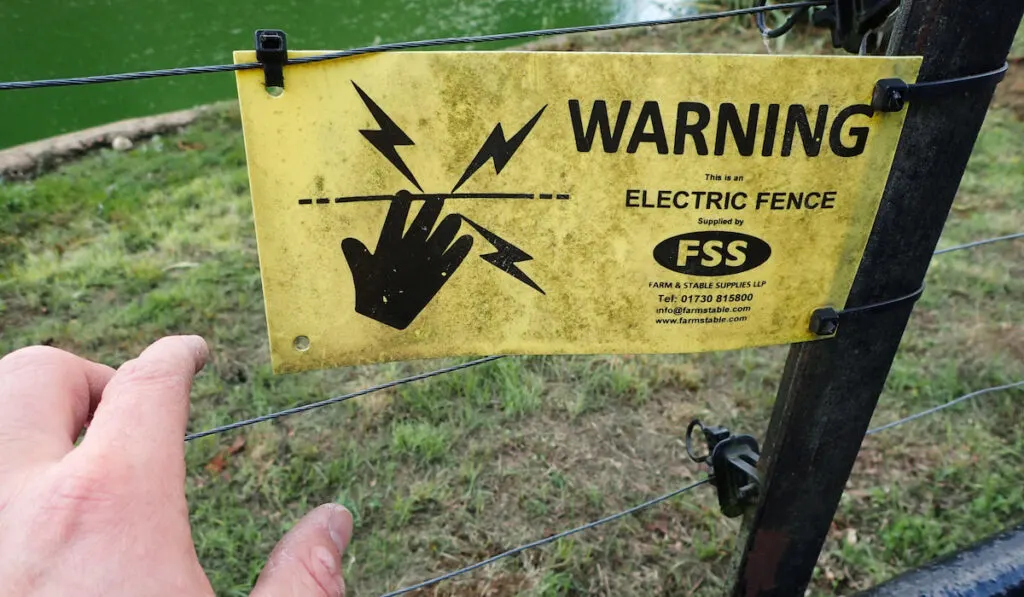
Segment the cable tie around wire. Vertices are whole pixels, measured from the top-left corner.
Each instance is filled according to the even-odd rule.
[[[849,307],[842,310],[837,310],[832,307],[824,307],[817,309],[812,313],[809,326],[811,332],[820,336],[832,336],[837,332],[841,316],[848,314],[878,309],[909,301],[916,301],[923,293],[925,286],[923,282],[920,287],[914,291],[895,298],[856,307]],[[938,255],[1007,240],[1011,240],[1024,237],[1024,232],[997,237],[983,239],[935,251],[933,255]]]
[[[688,23],[755,14],[780,10],[796,10],[829,4],[830,0],[806,0],[766,6],[758,6],[669,18],[612,24],[577,26],[474,36],[454,37],[390,43],[288,59],[286,65],[304,64],[353,56],[399,50],[451,45],[495,42],[552,36]],[[265,66],[259,62],[187,67],[103,75],[40,80],[0,82],[0,91],[7,90],[94,84],[173,76],[260,69]]]
[[[287,51],[287,42],[285,32],[280,30],[262,30],[255,31],[255,52],[257,61],[263,65],[264,75],[264,85],[268,88],[284,88],[283,66],[288,62]]]
[[[819,336],[833,336],[838,330],[841,316],[861,312],[885,308],[909,301],[913,302],[920,298],[925,288],[925,284],[923,282],[920,287],[912,292],[901,296],[856,307],[848,307],[839,311],[831,307],[824,307],[815,309],[811,316],[809,327],[810,331]]]
[[[914,291],[898,297],[857,307],[849,307],[837,312],[841,315],[878,309],[889,306],[908,301],[916,302],[923,293],[926,284],[922,283],[920,287]]]
[[[877,81],[873,92],[871,105],[875,110],[883,112],[896,112],[901,111],[908,101],[917,101],[946,94],[965,91],[990,84],[996,84],[1002,80],[1008,70],[1008,61],[999,68],[981,73],[941,80],[921,82],[910,84],[898,78],[888,78]]]

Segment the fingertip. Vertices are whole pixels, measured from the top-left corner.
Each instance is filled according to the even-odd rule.
[[[146,466],[184,474],[184,463],[180,460],[190,407],[190,395],[194,378],[204,366],[209,355],[207,344],[200,336],[166,336],[151,344],[136,358],[123,363],[106,385],[81,447],[115,453]]]
[[[324,504],[305,515],[276,545],[252,593],[252,597],[304,597],[312,595],[341,596],[346,592],[342,573],[343,557],[352,535],[352,515],[346,508],[336,504]]]
[[[474,243],[474,238],[470,235],[466,234],[458,238],[447,252],[448,255],[456,256],[460,262],[471,250]]]
[[[198,335],[181,336],[181,338],[193,351],[194,358],[197,365],[196,374],[203,369],[209,360],[210,354],[210,350],[208,345],[204,338]]]
[[[451,213],[442,218],[442,224],[448,223],[449,224],[456,223],[454,224],[460,225],[463,220],[463,216],[457,213]]]
[[[193,374],[202,370],[209,357],[209,348],[204,338],[197,335],[181,335],[177,336],[168,336],[160,339],[150,345],[140,354],[140,358],[158,357],[165,360],[169,359],[173,362],[183,359],[193,364]]]
[[[362,242],[355,238],[344,238],[341,243],[341,249],[347,260],[352,261],[364,256],[369,252],[366,246]]]
[[[327,504],[321,507],[323,507],[331,512],[328,521],[328,530],[332,541],[335,545],[341,555],[344,555],[353,533],[353,517],[349,510],[343,506],[336,504]]]

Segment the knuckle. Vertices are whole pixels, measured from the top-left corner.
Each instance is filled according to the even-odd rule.
[[[311,592],[309,597],[343,597],[345,591],[339,567],[333,554],[323,547],[317,547],[305,558],[301,558],[301,564],[305,568],[308,587]]]
[[[86,512],[94,514],[105,510],[104,506],[109,506],[117,503],[119,494],[120,480],[108,471],[95,466],[78,466],[58,479],[51,494],[50,509],[57,512],[78,513]]]
[[[0,359],[0,371],[11,374],[37,368],[62,361],[68,358],[69,354],[59,349],[47,346],[30,346],[13,351]]]
[[[124,363],[118,370],[117,375],[118,381],[125,386],[143,386],[156,389],[168,389],[181,387],[187,381],[182,372],[174,369],[169,363],[150,359],[134,359]]]
[[[91,529],[104,528],[121,524],[124,515],[123,500],[119,496],[117,483],[93,468],[77,467],[52,478],[45,494],[39,496],[39,507],[32,515],[33,525],[39,527],[41,536],[50,542],[67,543]]]

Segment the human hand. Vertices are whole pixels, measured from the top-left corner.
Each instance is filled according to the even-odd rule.
[[[0,359],[0,594],[22,597],[210,597],[214,593],[196,555],[190,529],[185,492],[184,440],[192,379],[207,360],[207,348],[202,338],[178,336],[161,339],[116,370],[49,347],[28,347]],[[277,545],[252,593],[253,597],[337,597],[345,594],[340,562],[352,532],[352,517],[342,506],[324,505],[307,514]],[[75,442],[88,422],[87,432],[76,447]]]
[[[454,214],[447,215],[431,234],[444,204],[443,199],[426,199],[406,233],[405,226],[412,200],[408,191],[400,191],[391,202],[374,254],[357,238],[345,238],[340,245],[352,272],[355,289],[355,309],[358,313],[397,329],[405,329],[431,300],[465,259],[473,245],[473,237],[466,234],[455,240],[461,226],[461,216]]]

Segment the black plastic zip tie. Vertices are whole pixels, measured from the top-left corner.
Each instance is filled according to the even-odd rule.
[[[820,336],[833,336],[838,330],[841,316],[853,313],[879,309],[909,301],[914,302],[920,298],[925,288],[925,284],[923,284],[913,292],[894,298],[865,305],[837,310],[832,307],[824,307],[816,309],[811,316],[809,326],[811,332]]]
[[[916,302],[921,296],[925,288],[925,284],[923,283],[919,288],[912,292],[895,298],[857,307],[846,308],[839,312],[840,315],[877,309],[909,301]]]
[[[911,102],[955,92],[964,91],[992,83],[998,83],[1003,79],[1008,69],[1008,62],[1004,62],[1000,68],[983,73],[936,81],[932,81],[910,84],[898,78],[888,78],[877,81],[873,92],[871,105],[875,110],[883,112],[897,112],[902,110],[907,102]]]
[[[263,66],[265,87],[270,88],[284,88],[283,66],[287,63],[287,52],[286,33],[281,30],[261,30],[255,31],[255,41],[256,59]]]

